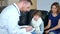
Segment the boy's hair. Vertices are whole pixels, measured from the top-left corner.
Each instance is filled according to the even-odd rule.
[[[30,2],[31,5],[33,5],[31,0],[19,0],[19,2],[24,1]]]
[[[35,10],[33,14],[32,13],[33,18],[35,15],[39,15],[41,17],[42,14],[41,13],[39,10]]]

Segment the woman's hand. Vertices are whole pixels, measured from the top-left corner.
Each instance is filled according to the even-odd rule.
[[[46,33],[47,34],[48,34],[50,30],[48,30],[44,32]]]

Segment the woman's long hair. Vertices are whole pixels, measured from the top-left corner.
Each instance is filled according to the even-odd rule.
[[[60,7],[58,2],[54,2],[51,6],[51,10],[50,10],[52,14],[52,6],[56,6],[57,10],[57,12],[58,14],[60,10],[59,6]]]

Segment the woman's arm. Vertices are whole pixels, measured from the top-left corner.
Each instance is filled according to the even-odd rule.
[[[48,29],[51,25],[51,20],[49,18],[48,25],[44,28],[45,30]]]
[[[55,30],[59,28],[60,28],[60,20],[59,18],[58,25],[53,28],[49,29],[51,30]]]

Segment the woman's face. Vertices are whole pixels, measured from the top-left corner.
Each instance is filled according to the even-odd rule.
[[[38,15],[36,15],[33,17],[36,22],[38,20],[40,16]]]
[[[52,10],[53,13],[57,13],[57,9],[55,5],[53,5],[51,10]]]

